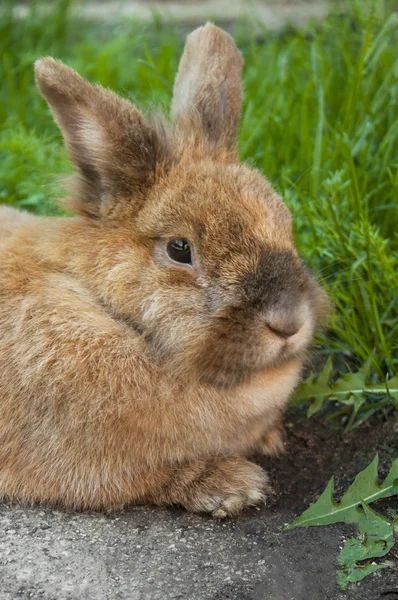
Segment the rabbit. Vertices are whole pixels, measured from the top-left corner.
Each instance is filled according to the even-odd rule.
[[[291,213],[263,175],[239,161],[236,140],[242,105],[242,57],[229,34],[209,23],[188,35],[175,81],[170,123],[158,116],[146,117],[125,99],[102,87],[91,85],[65,64],[46,56],[35,63],[36,82],[62,132],[68,152],[78,172],[65,206],[73,216],[38,217],[1,206],[0,210],[0,497],[24,503],[41,503],[81,510],[118,510],[133,504],[178,505],[192,512],[205,513],[221,518],[238,514],[243,508],[264,503],[270,486],[265,471],[250,458],[256,453],[274,454],[282,448],[281,416],[298,382],[314,331],[327,312],[327,295],[301,261],[293,243]]]

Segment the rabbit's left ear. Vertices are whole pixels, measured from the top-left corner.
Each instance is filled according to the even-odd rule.
[[[93,86],[72,69],[61,62],[49,57],[36,61],[35,70],[37,86],[49,105],[62,132],[69,155],[79,171],[79,184],[78,193],[72,209],[82,214],[96,218],[113,213],[117,203],[128,201],[133,208],[139,208],[149,187],[153,185],[165,149],[162,138],[154,125],[147,121],[132,104],[100,86]]]
[[[237,132],[241,116],[242,96],[242,77],[243,59],[229,34],[209,23],[192,32],[187,38],[175,83],[172,106],[172,121],[178,129],[202,139],[215,148],[230,150],[235,148]]]

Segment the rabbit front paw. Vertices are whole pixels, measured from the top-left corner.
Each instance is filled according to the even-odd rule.
[[[255,453],[259,455],[268,456],[277,456],[285,452],[285,448],[284,437],[285,439],[284,431],[282,427],[277,427],[267,432],[265,435],[264,435],[256,446]]]
[[[223,518],[237,515],[243,508],[264,504],[266,500],[266,492],[270,490],[266,473],[258,466],[244,458],[236,457],[227,457],[194,462],[182,468],[174,480],[173,488],[169,502],[182,505],[190,512],[208,513],[217,518]]]

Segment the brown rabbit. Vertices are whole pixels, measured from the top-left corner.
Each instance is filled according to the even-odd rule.
[[[175,84],[171,127],[159,120],[148,120],[127,101],[98,86],[93,87],[70,68],[49,57],[36,62],[36,81],[63,133],[70,157],[79,171],[73,196],[68,205],[77,215],[73,218],[38,218],[4,207],[0,208],[0,492],[2,497],[22,501],[44,501],[77,508],[114,509],[132,503],[176,504],[222,517],[264,501],[268,478],[261,468],[244,458],[256,450],[271,453],[280,448],[280,415],[299,379],[305,353],[326,304],[325,296],[301,262],[293,243],[290,212],[268,182],[254,169],[239,164],[235,140],[240,117],[242,59],[230,36],[210,23],[189,34]]]

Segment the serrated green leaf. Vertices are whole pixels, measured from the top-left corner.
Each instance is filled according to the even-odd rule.
[[[392,522],[382,515],[373,510],[364,502],[362,506],[366,518],[360,521],[359,526],[361,537],[348,539],[343,547],[337,560],[340,567],[337,577],[339,583],[343,588],[347,587],[347,583],[360,581],[368,575],[378,570],[389,566],[385,563],[374,563],[373,559],[385,556],[391,550],[395,543],[394,531],[397,520]]]
[[[381,498],[390,496],[398,492],[398,487],[394,490],[393,479],[390,486],[388,483],[386,486],[378,484],[378,455],[376,455],[372,462],[361,472],[357,476],[343,497],[340,503],[340,508],[347,508],[360,505],[364,502],[369,504]],[[398,465],[398,458],[391,468]]]
[[[312,505],[297,519],[286,529],[293,529],[297,527],[322,525],[340,522],[358,523],[360,517],[356,508],[364,502],[369,504],[381,498],[388,497],[398,493],[398,481],[395,481],[398,468],[398,459],[394,461],[389,474],[385,481],[380,486],[378,483],[378,454],[374,459],[362,472],[358,474],[355,480],[341,500],[338,504],[333,500],[334,482],[333,477],[329,482],[327,487],[318,500]]]
[[[358,582],[362,580],[367,576],[379,570],[387,567],[389,565],[382,564],[378,564],[369,562],[359,568],[346,573],[344,570],[339,570],[337,574],[337,582],[342,589],[347,589],[349,583],[354,583]]]
[[[323,369],[317,379],[314,374],[310,374],[306,380],[302,382],[298,389],[294,398],[294,404],[300,404],[306,402],[309,398],[323,397],[330,393],[330,388],[329,383],[332,373],[332,356],[329,356],[327,361]]]
[[[333,499],[334,485],[334,477],[332,477],[328,483],[327,487],[316,502],[312,505],[297,519],[291,524],[284,527],[285,530],[290,530],[298,527],[322,525],[336,522],[324,520],[333,515],[336,504]]]
[[[360,529],[360,533],[366,537],[364,545],[368,548],[375,542],[379,547],[379,552],[372,554],[372,557],[377,556],[384,556],[391,549],[395,542],[394,533],[395,527],[398,522],[397,520],[391,521],[386,517],[373,509],[364,502],[361,506],[367,519],[361,521],[359,529]]]
[[[392,464],[391,468],[382,485],[385,489],[390,488],[393,486],[397,486],[398,484],[398,459],[396,459]]]
[[[353,407],[350,418],[344,430],[347,431],[351,429],[354,423],[355,419],[358,414],[359,410],[366,400],[365,394],[352,393],[345,402],[343,399],[344,404],[349,404]]]
[[[330,356],[318,378],[311,374],[299,387],[291,402],[295,407],[312,400],[307,412],[308,418],[323,408],[327,400],[335,400],[352,408],[349,421],[346,426],[346,430],[351,429],[356,423],[356,419],[366,402],[369,394],[387,396],[394,405],[398,409],[398,376],[394,377],[384,383],[376,384],[368,384],[367,381],[374,358],[373,351],[363,366],[356,372],[349,372],[335,382],[331,382],[332,368],[332,360]]]
[[[327,398],[327,395],[318,395],[310,405],[307,411],[307,418],[310,418],[314,414],[323,408],[323,406]]]
[[[360,537],[347,540],[337,560],[339,567],[337,578],[340,586],[345,589],[350,582],[360,581],[369,574],[389,565],[386,564],[374,564],[373,559],[385,556],[391,549],[395,543],[396,530],[398,526],[398,518],[391,521],[371,508],[369,504],[377,500],[398,494],[398,458],[393,462],[387,476],[381,484],[378,483],[378,456],[376,455],[372,462],[359,474],[338,503],[333,500],[334,484],[333,477],[318,500],[290,525],[284,526],[286,531],[297,527],[323,525],[340,522],[356,524],[359,529]]]
[[[369,374],[370,368],[374,359],[374,351],[372,353],[362,367],[356,372],[350,372],[341,377],[339,380],[332,385],[332,395],[356,394],[357,395],[363,394],[366,388],[366,380]]]
[[[348,540],[346,544],[342,549],[337,561],[343,568],[355,566],[356,562],[386,555],[394,545],[394,523],[382,515],[372,509],[364,502],[362,506],[365,518],[360,520],[359,527],[361,538]]]

